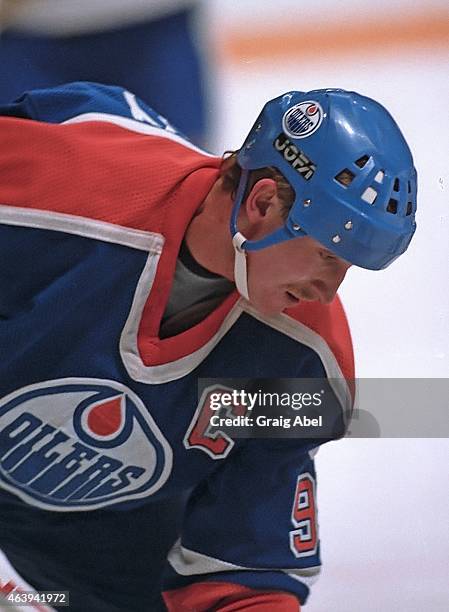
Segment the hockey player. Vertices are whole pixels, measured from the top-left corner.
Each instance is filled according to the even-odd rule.
[[[197,392],[197,379],[214,377],[329,378],[342,411],[352,402],[353,357],[347,322],[336,292],[351,264],[372,270],[383,269],[406,250],[415,229],[416,176],[410,151],[394,120],[381,105],[357,93],[335,90],[287,93],[267,103],[239,151],[223,161],[198,149],[135,96],[119,88],[77,83],[55,89],[30,92],[1,110],[0,127],[0,378],[1,586],[4,591],[68,591],[73,612],[150,611],[297,611],[304,604],[320,566],[313,453],[320,440],[233,439],[209,428],[210,406]]]

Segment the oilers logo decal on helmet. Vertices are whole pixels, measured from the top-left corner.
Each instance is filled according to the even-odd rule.
[[[309,100],[295,105],[286,112],[282,120],[282,125],[285,133],[293,138],[305,138],[312,135],[321,125],[323,118],[323,111],[320,105],[315,101]]]
[[[171,471],[172,452],[168,443],[138,396],[124,385],[110,380],[75,378],[68,378],[37,383],[14,392],[0,401],[0,477],[3,487],[18,495],[31,504],[41,508],[61,511],[90,510],[150,495],[159,489],[166,481]]]

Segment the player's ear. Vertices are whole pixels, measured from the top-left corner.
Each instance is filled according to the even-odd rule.
[[[254,184],[245,200],[245,211],[250,224],[256,224],[272,217],[278,213],[280,205],[278,194],[276,180],[269,178],[262,178]]]

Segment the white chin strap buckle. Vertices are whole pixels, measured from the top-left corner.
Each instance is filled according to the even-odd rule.
[[[242,297],[249,300],[247,276],[247,264],[246,251],[241,247],[247,239],[238,231],[233,237],[232,241],[235,253],[234,268],[234,278],[237,289]]]

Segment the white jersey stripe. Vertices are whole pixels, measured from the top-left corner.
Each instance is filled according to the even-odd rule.
[[[203,150],[181,136],[177,134],[167,130],[162,127],[156,127],[143,122],[117,115],[105,113],[91,112],[75,116],[61,123],[68,124],[88,122],[103,122],[110,123],[131,131],[161,138],[165,138],[178,143],[194,151],[207,157],[218,157]]]
[[[191,550],[182,546],[179,539],[172,548],[168,556],[168,561],[176,572],[181,575],[186,576],[200,575],[228,571],[277,571],[282,572],[290,577],[303,583],[309,587],[317,580],[321,570],[321,566],[314,566],[306,568],[289,568],[253,567],[243,566],[232,563]]]

